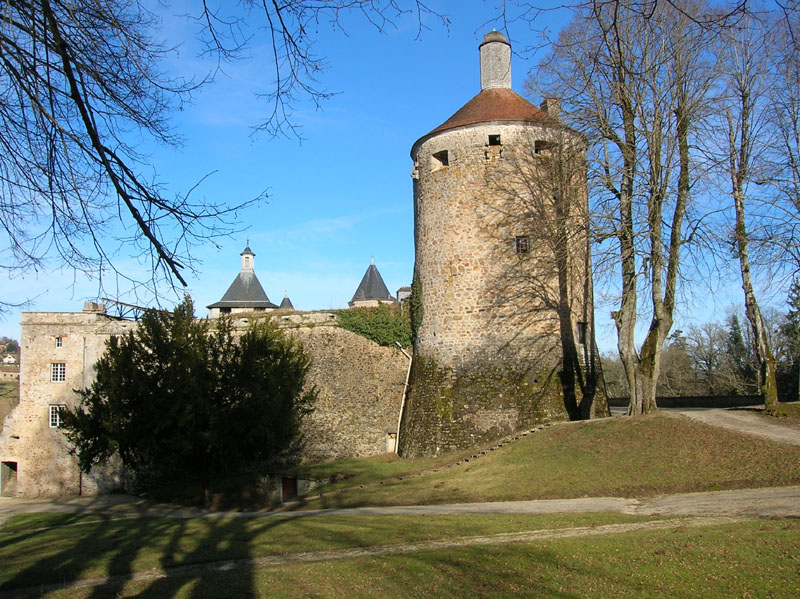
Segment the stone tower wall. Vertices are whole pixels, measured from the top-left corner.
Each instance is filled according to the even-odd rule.
[[[528,254],[516,254],[516,236],[527,236],[535,242],[530,226],[535,224],[509,218],[508,211],[520,209],[509,201],[514,193],[527,194],[526,189],[512,189],[519,160],[524,160],[530,144],[538,140],[555,142],[559,133],[552,128],[533,125],[486,124],[442,133],[424,142],[416,149],[415,166],[418,177],[414,184],[416,275],[423,294],[424,313],[421,325],[416,333],[416,353],[448,368],[457,368],[465,365],[528,358],[534,354],[541,362],[547,356],[557,360],[560,343],[557,313],[549,298],[557,296],[557,271],[544,266],[549,250],[533,243]],[[541,288],[538,297],[514,283],[526,281]],[[448,151],[448,166],[444,167],[433,156],[443,151]],[[501,146],[489,146],[489,136],[500,136]],[[571,279],[582,282],[581,272]],[[579,307],[575,319],[579,321],[582,311]]]
[[[421,297],[422,317],[417,330],[409,399],[401,431],[400,451],[405,456],[436,454],[488,441],[540,422],[568,418],[561,381],[565,341],[575,342],[584,328],[588,344],[593,339],[591,273],[587,241],[585,173],[581,169],[571,175],[568,207],[558,231],[550,178],[557,159],[554,149],[566,145],[581,148],[578,135],[554,124],[508,123],[484,123],[442,132],[425,139],[414,148],[415,264],[415,284]],[[575,348],[579,361],[584,361],[593,348],[579,342]],[[526,237],[530,246],[526,253],[517,253],[517,237]],[[542,214],[537,215],[528,199],[535,197]]]
[[[81,475],[60,428],[50,427],[49,412],[50,405],[74,406],[78,398],[74,391],[90,384],[95,376],[93,366],[105,350],[105,342],[113,335],[122,334],[134,324],[128,321],[113,319],[99,312],[59,313],[42,312],[38,313],[23,313],[21,346],[23,350],[20,371],[20,402],[5,420],[0,439],[0,461],[17,463],[16,495],[29,497],[79,494],[93,494],[119,485],[119,479],[113,469],[97,469],[89,475]],[[52,382],[51,364],[64,364],[65,380]],[[59,348],[56,338],[62,339]],[[9,490],[4,486],[4,495]]]

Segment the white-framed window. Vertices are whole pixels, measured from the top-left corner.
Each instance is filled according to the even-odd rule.
[[[51,363],[51,382],[66,382],[66,363]]]
[[[57,348],[61,348],[63,345],[63,337],[59,336],[55,337],[55,347]]]
[[[520,254],[525,254],[529,253],[530,249],[530,243],[529,236],[516,236],[514,241],[514,245],[515,253]]]
[[[56,428],[60,427],[62,423],[61,414],[61,410],[65,408],[66,406],[62,404],[50,404],[49,407],[49,424],[50,428]]]

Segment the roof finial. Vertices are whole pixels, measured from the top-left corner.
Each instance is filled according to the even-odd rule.
[[[374,256],[371,256],[371,265],[374,265]]]

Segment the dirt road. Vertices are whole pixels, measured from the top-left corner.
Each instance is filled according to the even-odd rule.
[[[783,443],[800,446],[800,430],[786,426],[746,409],[698,409],[694,410],[681,410],[674,412],[684,416],[707,424],[741,432],[750,435]]]

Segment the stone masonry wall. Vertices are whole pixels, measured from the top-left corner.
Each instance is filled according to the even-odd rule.
[[[467,447],[484,444],[520,430],[528,429],[543,422],[566,420],[566,415],[557,373],[553,371],[542,371],[535,374],[501,369],[463,370],[459,372],[439,367],[434,361],[424,358],[415,358],[412,368],[411,381],[401,429],[400,444],[401,456],[412,457],[442,454]]]
[[[312,328],[303,327],[291,330],[291,334],[301,341],[312,356],[312,364],[309,375],[310,383],[316,385],[319,393],[315,411],[305,420],[301,429],[304,443],[303,461],[317,461],[342,458],[357,458],[378,455],[387,452],[387,436],[396,434],[408,361],[397,348],[383,347],[360,336],[335,326],[319,326]]]
[[[16,464],[16,481],[0,480],[0,493],[27,497],[92,494],[119,487],[120,471],[115,465],[82,476],[61,431],[49,424],[49,406],[54,405],[74,405],[78,397],[72,390],[90,385],[94,377],[93,366],[105,350],[105,344],[110,335],[118,335],[135,327],[135,322],[115,319],[98,312],[76,313],[23,313],[22,322],[23,361],[21,367],[20,402],[5,420],[0,436],[0,462]],[[305,444],[303,456],[305,461],[377,455],[387,452],[387,435],[396,431],[408,361],[397,349],[383,347],[352,333],[331,325],[330,315],[321,313],[281,315],[293,317],[279,320],[289,333],[299,339],[312,355],[310,382],[318,387],[319,397],[316,409],[301,427]],[[51,368],[53,363],[64,364],[65,381],[51,382]],[[238,318],[239,326],[246,326],[248,318]],[[8,467],[0,470],[8,478]]]
[[[114,472],[97,470],[89,475],[81,475],[75,460],[69,453],[65,439],[59,428],[50,427],[50,405],[74,405],[78,396],[72,391],[90,384],[93,376],[93,365],[104,351],[106,340],[112,335],[118,335],[129,329],[133,323],[108,317],[104,314],[95,312],[67,313],[22,313],[22,339],[23,357],[20,369],[20,402],[6,419],[0,437],[0,461],[17,463],[16,495],[29,497],[74,494],[92,494],[118,485],[118,478]],[[52,364],[64,364],[64,381],[52,381]],[[6,495],[8,487],[0,489]],[[1,486],[9,481],[0,481]]]
[[[526,256],[515,255],[515,236],[529,233],[517,224],[509,224],[505,210],[509,193],[503,190],[503,181],[509,180],[511,157],[518,147],[527,147],[535,139],[550,140],[559,134],[550,128],[531,125],[484,124],[441,133],[425,141],[415,151],[415,218],[416,272],[422,288],[424,316],[416,338],[415,350],[446,367],[457,367],[475,362],[516,359],[528,362],[533,355],[544,367],[557,361],[560,344],[557,313],[549,298],[557,295],[557,274],[548,261],[545,248],[532,247]],[[530,288],[537,287],[541,290],[535,295],[513,286],[514,281],[526,282]],[[443,168],[433,156],[444,150],[448,151],[449,165]],[[488,146],[489,135],[500,135],[501,146]],[[582,307],[575,306],[576,315],[582,313]]]

